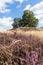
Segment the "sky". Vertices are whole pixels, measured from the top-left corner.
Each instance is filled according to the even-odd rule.
[[[34,12],[35,16],[35,17],[39,19],[39,23],[38,27],[43,27],[43,0],[0,0],[0,30],[7,30],[12,28],[12,23],[14,22],[13,19],[16,18],[21,18],[23,14],[23,11],[26,10],[30,10]]]

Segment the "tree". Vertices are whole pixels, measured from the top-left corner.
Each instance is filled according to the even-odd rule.
[[[38,19],[35,17],[33,12],[29,10],[25,10],[23,14],[22,19],[20,19],[18,20],[17,18],[16,23],[18,23],[18,26],[21,27],[37,27],[38,23]],[[15,20],[14,22],[14,26],[13,27],[15,26]]]
[[[13,24],[12,23],[13,28],[18,28],[19,26],[19,22],[20,18],[15,18]]]

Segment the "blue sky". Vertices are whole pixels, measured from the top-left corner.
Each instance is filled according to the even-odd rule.
[[[4,30],[11,29],[12,28],[13,18],[18,18],[22,17],[23,11],[26,10],[30,10],[34,12],[35,16],[39,19],[39,23],[38,27],[42,27],[43,25],[43,0],[0,0],[0,30]]]

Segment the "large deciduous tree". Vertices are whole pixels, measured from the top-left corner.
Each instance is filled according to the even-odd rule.
[[[14,19],[13,28],[14,28],[17,27],[15,28],[20,27],[37,27],[38,23],[38,19],[35,17],[33,12],[29,10],[25,10],[21,19],[19,18]]]

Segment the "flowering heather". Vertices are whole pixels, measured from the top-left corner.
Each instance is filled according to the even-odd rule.
[[[6,35],[0,35],[0,65],[43,65],[43,41],[41,41],[38,37],[30,35],[29,36],[19,35],[18,34],[16,35],[10,36],[10,37]]]

